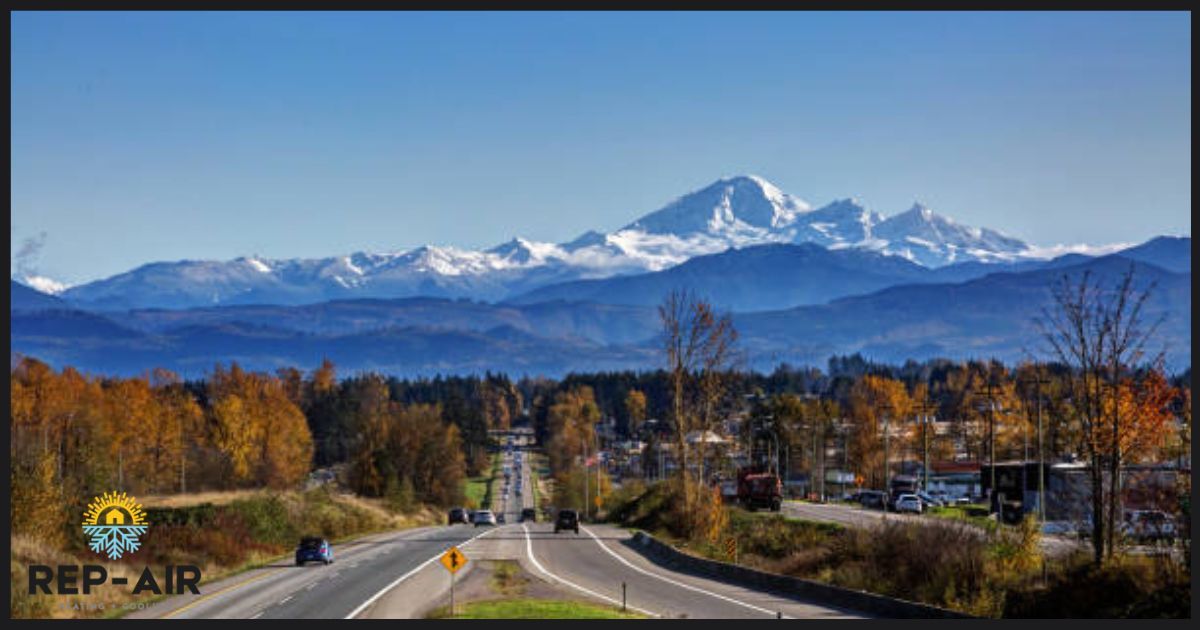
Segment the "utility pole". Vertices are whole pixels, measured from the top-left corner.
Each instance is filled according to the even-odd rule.
[[[590,503],[589,500],[589,481],[587,471],[588,466],[587,461],[587,443],[585,437],[581,442],[583,450],[583,465],[584,469],[583,474],[584,489],[585,493],[584,512],[585,518],[588,516]]]
[[[1023,383],[1035,385],[1036,418],[1037,426],[1038,478],[1038,499],[1037,514],[1039,522],[1045,522],[1045,504],[1046,500],[1045,489],[1045,461],[1043,428],[1042,395],[1041,391],[1042,385],[1051,383],[1043,374],[1040,366],[1035,366],[1035,376],[1023,379]],[[1028,437],[1026,433],[1026,461],[1028,461]]]
[[[917,407],[918,417],[921,427],[923,471],[921,483],[921,487],[923,491],[928,492],[929,488],[930,465],[929,458],[929,426],[934,417],[932,413],[936,411],[937,405],[932,402],[927,396]]]
[[[884,470],[884,492],[890,494],[890,429],[889,414],[885,412],[884,417],[884,460],[883,464]]]
[[[996,504],[995,498],[996,494],[995,448],[995,422],[994,418],[995,408],[993,389],[993,378],[989,375],[986,388],[988,404],[989,418],[988,438],[989,444],[990,489],[989,494],[989,509]],[[996,506],[998,510],[1000,506]]]

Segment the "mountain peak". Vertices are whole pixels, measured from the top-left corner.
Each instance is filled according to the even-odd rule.
[[[701,189],[678,198],[663,208],[628,225],[625,229],[680,236],[705,233],[712,234],[750,229],[768,230],[785,226],[791,223],[797,214],[808,211],[810,207],[806,202],[785,193],[765,179],[754,175],[740,175],[721,179]]]

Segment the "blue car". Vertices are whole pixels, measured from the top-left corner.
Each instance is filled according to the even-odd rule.
[[[295,561],[297,566],[303,566],[306,562],[313,561],[321,562],[326,565],[332,563],[334,559],[332,547],[326,539],[314,537],[306,537],[301,540],[296,551]]]

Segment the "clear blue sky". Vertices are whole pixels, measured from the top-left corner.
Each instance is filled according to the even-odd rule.
[[[962,222],[998,228],[1037,244],[1137,241],[1162,233],[1191,234],[1191,35],[1189,14],[888,14],[369,14],[109,14],[12,14],[12,243],[46,232],[38,269],[51,277],[76,283],[116,273],[155,259],[316,256],[401,249],[427,243],[487,248],[515,235],[562,242],[588,229],[611,230],[721,176],[755,172],[814,205],[853,195],[884,215],[903,211],[916,199]]]

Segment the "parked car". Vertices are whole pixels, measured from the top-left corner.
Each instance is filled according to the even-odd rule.
[[[502,512],[497,514],[496,515],[496,520],[497,524],[502,524],[506,522],[505,514]]]
[[[482,525],[490,525],[494,526],[497,525],[497,520],[495,515],[489,510],[479,510],[475,512],[473,520],[475,527]]]
[[[537,514],[535,508],[523,508],[520,514],[520,522],[524,522],[526,521],[533,522],[537,522]]]
[[[451,509],[448,514],[447,521],[447,525],[453,525],[457,523],[462,523],[469,524],[471,521],[469,513],[466,509],[460,507]]]
[[[317,537],[306,537],[301,539],[295,554],[295,562],[297,566],[303,566],[306,562],[315,561],[328,565],[334,561],[332,546],[327,540]]]
[[[579,520],[578,513],[574,510],[560,509],[555,520],[554,531],[556,534],[562,530],[571,530],[578,534],[579,532]]]
[[[1159,510],[1132,510],[1127,512],[1120,531],[1123,535],[1141,542],[1153,542],[1165,540],[1173,540],[1176,536],[1176,529],[1172,518],[1167,514]]]
[[[906,493],[898,496],[895,503],[895,510],[899,513],[907,512],[919,514],[923,513],[923,507],[921,499],[915,494],[910,493]]]

